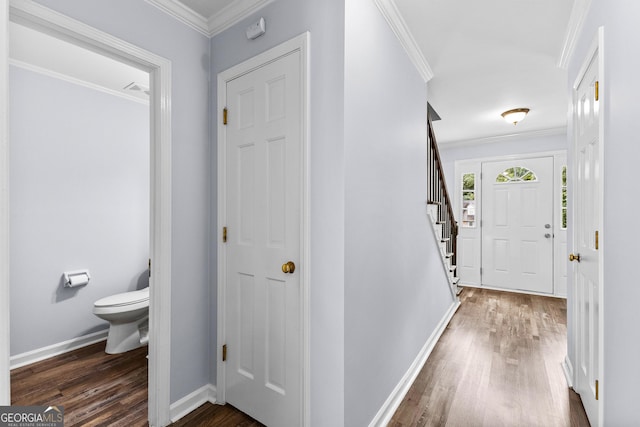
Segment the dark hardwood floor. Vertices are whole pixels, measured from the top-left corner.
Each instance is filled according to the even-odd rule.
[[[123,354],[111,355],[104,353],[105,342],[101,342],[11,371],[11,383],[12,405],[52,405],[64,407],[64,423],[66,427],[78,426],[147,426],[147,346]]]
[[[147,385],[148,378],[147,363],[147,347],[116,355],[109,355],[104,352],[105,343],[101,342],[23,367],[11,370],[11,379],[12,405],[22,406],[35,405],[51,405],[64,407],[64,427],[82,426],[125,427],[148,426]],[[206,403],[171,426],[198,427],[202,426],[231,427],[239,426],[252,427],[263,426],[247,415],[228,405],[223,406]]]
[[[229,405],[222,406],[210,403],[206,403],[176,422],[170,425],[174,427],[264,427],[264,425]]]
[[[566,300],[481,289],[466,288],[461,296],[462,304],[439,341],[390,423],[389,427],[428,426],[478,427],[513,426],[589,426],[580,398],[567,387],[560,365],[566,353]],[[21,368],[11,371],[12,405],[63,405],[65,413],[65,426],[147,426],[147,347],[118,355],[104,354],[104,343],[99,343]],[[223,406],[206,403],[171,426],[178,427],[200,427],[263,426],[258,422],[229,405]]]
[[[562,299],[470,288],[466,288],[461,295],[462,304],[431,354],[424,367],[390,422],[389,427],[424,426],[462,426],[466,427],[485,426],[590,426],[578,395],[568,388],[560,365],[566,354],[566,301]]]

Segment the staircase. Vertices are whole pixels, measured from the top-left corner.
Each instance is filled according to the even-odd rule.
[[[442,263],[447,275],[452,294],[455,299],[462,289],[458,286],[459,278],[456,271],[457,251],[457,241],[458,227],[454,217],[453,208],[447,189],[436,139],[434,134],[431,117],[428,116],[428,158],[427,172],[428,176],[427,187],[427,212],[434,235],[439,244]]]

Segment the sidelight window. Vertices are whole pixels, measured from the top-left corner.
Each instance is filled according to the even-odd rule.
[[[561,195],[561,228],[566,230],[567,226],[567,166],[563,166],[562,171]]]
[[[463,175],[462,182],[462,205],[461,226],[467,228],[475,228],[476,204],[476,192],[475,173],[468,173]]]

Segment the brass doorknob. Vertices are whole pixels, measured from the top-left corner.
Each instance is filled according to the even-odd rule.
[[[290,274],[294,273],[295,269],[295,265],[292,261],[288,261],[288,262],[282,265],[282,269],[283,273],[290,273]]]
[[[569,260],[571,261],[575,261],[580,262],[580,256],[579,254],[575,255],[574,254],[570,254],[569,256]]]

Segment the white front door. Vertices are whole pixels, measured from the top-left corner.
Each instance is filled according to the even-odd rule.
[[[484,286],[553,294],[553,157],[535,158],[482,163],[482,282]]]
[[[296,51],[259,67],[228,82],[226,90],[227,95],[228,123],[226,127],[226,215],[227,219],[225,329],[227,354],[225,374],[226,401],[268,426],[301,426],[302,379],[301,374],[301,321],[300,256],[302,173],[302,128],[301,53]]]
[[[590,61],[586,71],[575,89],[574,108],[575,128],[574,207],[573,248],[573,282],[574,308],[577,319],[576,326],[577,345],[576,358],[577,365],[575,391],[580,394],[585,409],[592,426],[597,426],[599,413],[598,404],[600,365],[600,257],[600,190],[601,186],[600,163],[600,137],[599,102],[596,98],[596,83],[598,79],[598,56],[597,51]]]

